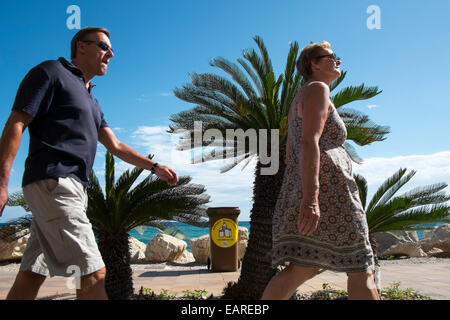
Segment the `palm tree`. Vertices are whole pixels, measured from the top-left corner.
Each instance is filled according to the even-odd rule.
[[[129,237],[128,231],[141,226],[151,226],[162,232],[175,235],[183,234],[174,226],[163,221],[172,220],[204,228],[209,226],[205,204],[209,202],[209,196],[205,195],[205,189],[203,185],[191,184],[192,177],[186,176],[180,177],[178,183],[175,187],[171,187],[164,181],[151,174],[132,189],[131,188],[143,171],[140,167],[125,171],[115,183],[114,157],[108,152],[106,156],[105,175],[106,184],[105,189],[106,197],[93,171],[89,177],[90,185],[87,190],[88,196],[88,202],[87,215],[92,225],[98,241],[98,246],[106,266],[107,273],[105,286],[109,299],[129,299],[133,293],[132,271],[130,266]],[[0,229],[0,239],[7,242],[14,241],[25,235],[32,223],[32,215],[27,215],[8,224]],[[7,206],[22,206],[27,212],[29,210],[21,191],[9,195]]]
[[[178,146],[178,150],[190,150],[198,146],[192,143],[195,136],[194,121],[202,121],[202,133],[209,129],[218,129],[226,138],[226,129],[238,130],[265,129],[268,134],[268,141],[271,141],[271,129],[279,129],[279,171],[274,175],[262,175],[261,170],[266,166],[260,162],[260,151],[237,148],[234,141],[216,140],[202,141],[201,147],[218,147],[198,159],[193,159],[193,163],[214,159],[216,153],[225,150],[224,157],[232,159],[220,172],[226,172],[246,159],[245,167],[253,157],[257,157],[253,190],[253,206],[251,210],[250,237],[242,265],[241,274],[237,283],[224,292],[225,298],[242,299],[259,299],[268,282],[275,273],[267,256],[272,247],[272,215],[282,182],[285,167],[284,163],[288,113],[293,98],[305,80],[296,71],[295,65],[299,49],[297,42],[291,42],[284,73],[276,77],[265,44],[257,35],[254,39],[259,49],[260,55],[253,49],[245,50],[243,54],[244,59],[236,59],[244,71],[236,64],[220,57],[211,60],[210,65],[219,68],[231,76],[234,82],[215,74],[207,73],[190,75],[192,84],[188,84],[174,90],[175,95],[182,100],[196,105],[193,109],[181,112],[171,117],[170,133],[186,132]],[[385,139],[385,135],[389,132],[388,128],[373,124],[368,117],[356,111],[339,109],[352,101],[369,99],[381,93],[377,87],[367,87],[362,84],[356,87],[346,87],[332,97],[334,103],[347,127],[348,139],[361,146]],[[333,90],[345,79],[346,71],[329,86]],[[360,161],[352,146],[346,142],[347,150],[354,160]],[[271,146],[268,142],[267,149],[271,155]],[[230,144],[235,147],[226,148]]]
[[[445,183],[439,183],[427,186],[417,188],[395,197],[393,196],[417,173],[412,169],[408,174],[406,169],[401,168],[384,182],[382,184],[367,205],[367,181],[361,175],[355,174],[354,177],[358,187],[361,201],[365,210],[369,229],[370,241],[375,253],[375,258],[377,261],[376,247],[376,243],[373,237],[374,233],[384,232],[426,230],[433,229],[430,223],[449,222],[449,206],[445,203],[450,200],[450,196],[445,194],[442,190],[449,186]]]
[[[190,184],[192,178],[188,176],[181,176],[176,186],[171,187],[164,181],[153,175],[149,175],[132,189],[130,189],[144,170],[136,167],[132,170],[126,170],[115,183],[114,157],[107,152],[105,164],[105,195],[93,171],[89,177],[90,183],[88,190],[88,204],[87,215],[91,222],[95,233],[98,239],[98,246],[106,266],[107,273],[105,286],[109,299],[129,299],[133,293],[132,271],[130,265],[129,236],[128,232],[139,226],[154,226],[160,228],[164,228],[160,220],[173,220],[202,227],[208,226],[208,221],[203,217],[207,217],[205,204],[209,201],[209,196],[204,194],[206,190],[203,185]]]

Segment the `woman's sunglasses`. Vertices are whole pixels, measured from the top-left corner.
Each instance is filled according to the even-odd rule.
[[[326,57],[332,58],[335,61],[339,61],[341,60],[340,57],[336,56],[336,54],[334,53],[330,54],[329,54],[316,57],[313,59],[320,59]]]

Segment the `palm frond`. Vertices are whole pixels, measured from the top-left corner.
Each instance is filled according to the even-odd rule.
[[[113,155],[108,152],[107,152],[105,156],[105,183],[106,181],[105,190],[106,198],[113,198],[114,196],[114,186],[115,176],[114,159]]]
[[[355,149],[350,143],[346,141],[344,144],[344,148],[351,159],[353,161],[358,164],[362,164],[364,159],[360,158]]]
[[[254,49],[248,49],[243,51],[243,56],[251,65],[256,72],[256,74],[258,77],[261,84],[261,88],[263,92],[264,93],[260,96],[264,98],[267,94],[264,84],[267,77],[267,72],[264,63]]]
[[[107,228],[110,226],[111,220],[109,215],[109,211],[106,205],[106,200],[103,191],[95,174],[92,170],[89,179],[89,185],[87,191],[88,197],[88,201],[87,214],[93,225],[103,228]]]
[[[366,206],[367,195],[368,189],[367,182],[365,178],[361,175],[357,174],[354,174],[353,176],[357,185],[359,192],[360,199],[363,206],[364,209]]]
[[[257,45],[258,45],[261,55],[263,63],[264,61],[264,66],[266,74],[271,73],[273,73],[273,69],[271,61],[266,47],[264,43],[262,38],[260,36],[256,36],[253,38]]]
[[[437,204],[432,206],[413,209],[380,222],[372,227],[371,230],[372,233],[378,232],[391,231],[404,231],[405,226],[409,228],[415,225],[427,223],[436,223],[440,222],[444,219],[448,218],[449,214],[449,207],[441,204]]]
[[[407,182],[409,182],[416,173],[415,169],[410,171],[405,177],[401,177],[398,181],[393,184],[389,190],[387,190],[380,200],[377,203],[377,205],[383,205],[387,203],[389,201],[391,201],[392,197],[396,194],[398,190],[404,186]]]
[[[390,128],[387,126],[382,126],[376,125],[370,120],[368,116],[361,113],[355,110],[349,109],[339,109],[338,112],[340,116],[344,122],[347,130],[347,139],[352,141],[361,146],[367,145],[372,143],[372,142],[385,140],[385,136],[389,133]]]
[[[366,100],[372,98],[377,95],[383,91],[378,91],[378,86],[370,87],[365,87],[364,83],[359,86],[350,86],[343,89],[336,94],[332,97],[333,103],[337,109],[344,105],[358,100]]]
[[[181,240],[183,240],[186,238],[186,234],[181,231],[176,225],[170,222],[157,220],[153,220],[155,221],[151,221],[145,225],[155,228],[159,231],[159,232],[170,235]]]
[[[249,75],[253,81],[254,84],[258,91],[259,95],[259,96],[263,96],[264,92],[261,82],[257,75],[253,72],[252,68],[245,62],[245,60],[239,58],[237,60],[240,64],[246,71]]]
[[[298,42],[290,43],[290,49],[288,55],[285,69],[283,82],[281,94],[281,103],[280,118],[288,114],[289,110],[292,100],[289,100],[290,94],[292,90],[296,92],[298,88],[295,87],[295,82],[294,82],[296,62],[299,48]]]
[[[389,190],[402,179],[407,170],[408,169],[405,169],[401,168],[390,177],[379,187],[377,191],[372,198],[366,210],[367,212],[367,216],[368,220],[370,219],[373,214],[374,216],[373,210],[378,204],[379,202],[388,191]],[[412,175],[416,174],[413,170]],[[412,177],[411,175],[408,180]]]
[[[15,207],[19,206],[23,208],[26,212],[30,212],[30,209],[23,195],[23,193],[22,191],[18,191],[8,195],[8,200],[6,204],[6,206]]]
[[[246,154],[242,154],[234,158],[234,159],[230,161],[224,166],[220,169],[220,173],[225,173],[229,171],[235,167],[239,164],[246,159],[248,159],[255,155],[254,153],[244,153]],[[249,163],[247,161],[247,163],[245,166]]]
[[[248,99],[254,99],[257,95],[253,88],[253,87],[244,74],[237,65],[221,57],[216,57],[210,61],[210,65],[220,68],[232,76],[233,80],[237,82],[241,87],[246,94]]]
[[[426,205],[431,204],[442,203],[450,201],[450,196],[445,194],[446,193],[442,191],[449,185],[446,183],[438,183],[422,187],[418,187],[407,192],[399,196],[401,198],[411,199],[411,202],[415,205]]]

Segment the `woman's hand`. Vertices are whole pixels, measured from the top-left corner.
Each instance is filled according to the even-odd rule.
[[[302,203],[298,219],[298,229],[299,233],[306,236],[310,236],[317,229],[318,223],[320,216],[320,211],[319,207],[318,202],[313,203]]]

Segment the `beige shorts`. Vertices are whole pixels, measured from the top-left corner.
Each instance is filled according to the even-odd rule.
[[[23,189],[24,197],[32,212],[33,218],[30,237],[21,262],[20,271],[31,271],[46,276],[84,276],[101,269],[105,266],[98,248],[90,221],[86,216],[87,200],[87,194],[83,185],[73,178],[48,179],[39,181],[26,185]]]

